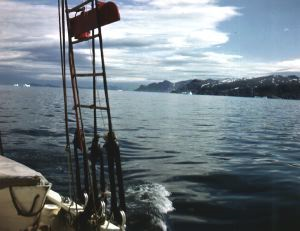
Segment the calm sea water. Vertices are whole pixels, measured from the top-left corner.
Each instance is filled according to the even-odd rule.
[[[300,229],[300,101],[251,98],[243,98],[152,93],[110,91],[114,128],[120,140],[128,208],[128,230],[169,230],[180,231],[194,230],[221,231],[246,230],[273,230],[296,231]],[[68,195],[66,165],[62,90],[54,88],[20,88],[0,85],[0,126],[5,151],[7,155],[43,173],[53,184],[55,190]],[[91,90],[80,90],[86,102],[90,100]],[[74,128],[74,120],[70,109],[70,124]],[[91,121],[86,121],[86,128],[91,132]],[[99,125],[104,122],[99,117]]]

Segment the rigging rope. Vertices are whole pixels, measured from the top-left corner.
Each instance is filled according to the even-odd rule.
[[[101,59],[103,74],[103,80],[104,90],[107,108],[107,115],[109,131],[107,137],[106,145],[108,158],[109,172],[109,176],[111,187],[111,204],[112,212],[115,213],[115,216],[119,223],[121,223],[122,218],[120,213],[116,212],[121,210],[126,211],[125,198],[122,169],[121,167],[120,152],[119,146],[112,128],[112,120],[110,110],[107,81],[106,74],[104,56],[103,46],[102,31],[100,26],[98,28],[100,49]],[[116,186],[118,187],[119,210],[117,204],[117,203]],[[115,166],[116,168],[117,183],[116,185],[115,178]],[[98,20],[98,26],[100,24]],[[99,20],[99,16],[98,19]]]
[[[104,197],[105,192],[106,188],[105,176],[104,171],[104,161],[103,154],[100,147],[98,147],[97,150],[97,156],[99,157],[100,165],[100,187],[101,197]],[[96,97],[98,100],[98,105],[101,107],[100,95],[99,90],[96,85]],[[90,54],[91,59],[93,59],[93,54],[95,54],[94,51],[92,55],[92,49],[90,43],[90,41],[88,41],[88,43]],[[101,109],[100,111],[101,117],[103,125],[103,128],[107,127],[106,126],[103,114]],[[95,79],[98,77],[94,76]],[[99,137],[96,138],[100,138],[100,135]],[[95,104],[96,106],[96,101]],[[95,50],[94,48],[93,50]]]
[[[66,63],[65,42],[65,17],[64,15],[65,5],[63,1],[58,0],[58,9],[59,25],[60,45],[61,67],[63,85],[64,105],[65,124],[66,140],[66,145],[65,150],[67,153],[68,172],[69,186],[69,197],[72,198],[77,198],[77,194],[73,187],[74,183],[73,166],[72,162],[72,158],[70,146],[69,130],[68,121],[67,99],[66,80]],[[76,212],[77,210],[77,203],[76,205]]]
[[[101,99],[99,91],[99,87],[100,87],[101,86],[96,87],[96,91],[97,97],[96,97],[98,100],[98,104],[101,108]],[[102,121],[103,128],[107,127],[106,126],[106,125],[103,114],[102,110],[100,110],[101,117]],[[92,50],[91,45],[89,39],[88,41],[89,50],[90,54],[90,58],[92,59]],[[97,76],[95,76],[95,77],[97,81]]]
[[[79,92],[76,75],[76,71],[74,57],[73,47],[72,42],[72,38],[70,34],[70,21],[68,12],[66,12],[67,17],[66,18],[68,27],[69,55],[69,62],[71,77],[72,88],[73,94],[74,105],[76,120],[76,124],[77,130],[76,134],[78,135],[77,139],[81,152],[82,150],[83,158],[83,162],[84,180],[84,184],[85,190],[88,194],[89,193],[91,188],[91,180],[89,168],[89,164],[88,157],[85,140],[84,129],[80,104]],[[68,9],[68,2],[69,1],[65,0],[65,7],[67,11]]]
[[[94,35],[95,33],[93,29],[92,32],[92,50],[93,58],[92,56],[93,74],[93,102],[94,108],[93,112],[94,126],[94,136],[92,144],[91,153],[91,159],[92,163],[91,167],[92,177],[93,182],[92,184],[93,190],[93,194],[94,206],[96,202],[95,200],[98,196],[97,178],[96,173],[96,168],[97,154],[98,144],[97,125],[97,117],[96,98],[96,76],[95,57],[95,42]],[[92,3],[92,9],[94,9],[96,4],[93,0]]]
[[[0,133],[0,155],[4,155],[3,147],[2,143],[1,134],[1,130]]]
[[[111,204],[112,212],[114,213],[118,223],[122,222],[121,210],[126,211],[125,197],[123,181],[123,177],[121,165],[120,152],[119,146],[112,128],[112,121],[109,101],[107,79],[106,75],[105,64],[103,46],[102,31],[100,26],[98,26],[98,34],[100,49],[103,78],[104,91],[107,109],[107,115],[109,131],[107,137],[106,145],[108,158],[109,172],[109,176],[111,187]],[[119,207],[118,209],[117,203],[116,186],[118,186],[118,191]],[[116,185],[115,178],[115,166],[116,168],[117,183]],[[99,16],[97,17],[98,25],[100,25]]]

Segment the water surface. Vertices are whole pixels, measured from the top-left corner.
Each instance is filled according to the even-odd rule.
[[[300,102],[291,100],[188,95],[116,91],[110,92],[114,128],[120,141],[128,208],[128,230],[172,230],[176,231],[187,230],[274,230],[295,231],[300,229]],[[68,196],[66,159],[64,148],[65,143],[62,90],[55,88],[42,88],[36,87],[26,88],[6,86],[0,86],[0,127],[5,150],[8,156],[21,162],[43,173],[53,184],[54,189]],[[90,101],[91,90],[79,90],[86,102]],[[85,126],[91,138],[92,120],[85,120]],[[71,131],[74,132],[74,120],[71,106],[69,111]],[[99,114],[99,126],[104,124]],[[86,111],[85,116],[91,116],[90,112]]]

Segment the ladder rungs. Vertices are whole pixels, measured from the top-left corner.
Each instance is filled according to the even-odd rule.
[[[94,75],[93,73],[78,73],[77,72],[76,77],[93,77]],[[96,73],[95,72],[95,76],[103,76],[103,75],[102,71],[101,73]]]
[[[99,34],[95,34],[94,36],[91,36],[85,39],[81,39],[75,40],[70,43],[75,44],[76,44],[81,42],[91,40],[89,39],[95,38],[99,36]]]
[[[75,12],[76,12],[86,5],[93,1],[94,0],[86,0],[86,1],[72,8],[67,10],[68,13]]]
[[[94,109],[95,107],[93,104],[91,105],[77,105],[72,108],[75,109],[75,107],[79,107],[84,108]],[[96,105],[96,109],[103,110],[107,110],[107,107],[97,106]]]

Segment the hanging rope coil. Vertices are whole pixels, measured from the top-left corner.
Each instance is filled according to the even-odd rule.
[[[42,203],[40,208],[34,212],[34,210],[37,204],[37,200],[38,200],[40,196],[38,193],[34,198],[32,204],[29,210],[27,211],[25,210],[17,199],[12,187],[9,187],[9,190],[12,201],[15,208],[17,212],[17,214],[26,217],[33,217],[39,215],[43,208],[43,203]]]

